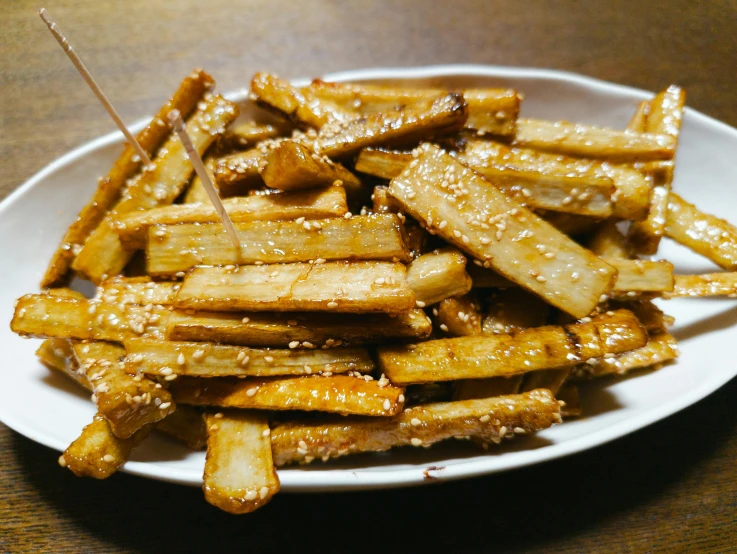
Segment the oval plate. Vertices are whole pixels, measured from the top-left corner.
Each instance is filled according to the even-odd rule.
[[[682,356],[677,363],[656,371],[585,384],[580,389],[584,417],[482,453],[466,444],[452,441],[427,450],[404,448],[386,454],[354,456],[324,465],[279,470],[283,491],[349,490],[402,486],[480,475],[526,466],[592,448],[654,423],[704,398],[737,374],[730,348],[737,340],[737,305],[727,300],[675,300],[661,304],[678,322],[672,331],[681,343]],[[65,230],[94,190],[98,176],[105,174],[120,151],[122,135],[114,132],[76,149],[43,169],[0,204],[0,258],[7,262],[0,290],[0,314],[9,321],[16,297],[36,290],[47,262]],[[328,75],[325,80],[383,82],[462,87],[511,86],[525,94],[522,111],[525,116],[574,121],[624,129],[639,100],[651,97],[651,93],[567,73],[534,69],[459,65],[406,69],[371,69]],[[5,325],[1,332],[4,359],[0,369],[0,419],[12,429],[38,442],[62,452],[94,415],[94,409],[87,396],[63,376],[50,373],[33,356],[39,342],[19,339]],[[703,210],[737,222],[737,172],[733,159],[737,146],[737,130],[690,109],[685,114],[674,187]],[[188,485],[201,485],[204,453],[193,453],[164,437],[154,436],[138,449],[123,470],[129,473]],[[670,259],[681,273],[715,271],[709,262],[666,240],[658,256]],[[246,99],[245,89],[228,96],[239,101]]]

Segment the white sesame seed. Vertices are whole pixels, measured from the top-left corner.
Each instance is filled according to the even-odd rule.
[[[449,329],[446,324],[442,324],[439,326],[442,331],[447,332],[448,332]]]
[[[109,463],[111,463],[115,461],[115,457],[109,454],[105,454],[102,459],[106,462]]]
[[[214,418],[218,419],[222,418],[224,414],[221,412],[217,412],[219,413],[214,414]]]
[[[424,308],[426,305],[426,303],[418,300],[417,302],[416,300],[416,306],[419,308]]]
[[[180,365],[185,365],[186,362],[184,354],[180,352],[177,358],[177,363]]]
[[[391,407],[391,403],[389,399],[385,399],[383,403],[383,409],[388,411]]]
[[[192,358],[198,361],[202,359],[204,357],[205,353],[205,351],[201,349],[194,351]]]
[[[420,419],[416,418],[412,418],[410,422],[412,426],[420,426],[422,423]]]
[[[249,397],[253,397],[257,392],[257,388],[251,388],[246,391],[247,396]]]
[[[171,402],[163,402],[160,406],[159,404],[159,409],[164,410],[168,409],[171,405]]]
[[[171,375],[167,375],[164,379],[167,381],[172,381],[176,379],[177,377],[176,373]]]
[[[272,431],[268,428],[262,432],[262,436],[266,437],[270,436],[271,432]]]
[[[264,486],[260,489],[259,494],[259,496],[262,500],[268,496],[269,490],[270,489],[266,486]]]
[[[62,455],[58,458],[58,462],[61,467],[67,467],[68,464],[64,456]]]
[[[295,340],[296,341],[291,341],[288,346],[291,349],[297,348],[300,344],[300,342]]]
[[[343,217],[346,219],[350,219],[352,217],[352,213],[349,211],[345,213]]]
[[[173,374],[173,369],[168,367],[165,367],[161,369],[159,373],[166,376]]]
[[[337,307],[338,307],[338,303],[334,301],[332,301],[328,303],[327,306],[329,309],[333,309]]]
[[[245,500],[250,501],[254,500],[258,497],[258,492],[255,490],[248,490],[245,495]]]
[[[397,400],[399,403],[403,403],[405,401],[405,397],[404,394],[399,394]]]
[[[410,441],[412,445],[418,447],[422,445],[422,440],[418,438],[414,437],[410,439]]]
[[[269,355],[265,356],[264,357],[264,361],[267,361],[265,362],[270,363],[274,361],[274,358],[271,356],[267,356]]]
[[[487,413],[479,418],[479,420],[481,423],[485,423],[490,421],[490,417]]]

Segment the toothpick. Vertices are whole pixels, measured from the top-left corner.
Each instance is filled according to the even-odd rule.
[[[239,236],[230,218],[227,213],[220,197],[199,154],[195,149],[185,128],[179,110],[175,109],[168,112],[168,121],[178,135],[193,166],[197,174],[200,178],[217,213],[221,219],[225,229],[234,246],[239,253],[241,245]]]
[[[110,102],[79,57],[75,52],[64,35],[59,29],[55,22],[52,21],[43,7],[39,12],[39,15],[46,24],[53,35],[65,52],[75,67],[119,128],[145,165],[150,165],[151,161],[148,155],[128,129]]]

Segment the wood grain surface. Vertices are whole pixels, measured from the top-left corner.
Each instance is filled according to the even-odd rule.
[[[197,552],[202,551],[299,552],[639,552],[734,551],[737,547],[737,413],[735,380],[703,401],[662,422],[595,450],[523,470],[437,486],[365,493],[281,495],[259,512],[236,518],[205,504],[200,490],[120,474],[104,482],[79,479],[56,464],[57,454],[0,426],[0,552]],[[651,90],[676,82],[687,88],[690,105],[732,125],[737,125],[737,3],[713,0],[545,2],[469,1],[273,1],[49,0],[45,6],[65,31],[125,120],[132,121],[151,113],[191,68],[202,65],[216,77],[221,91],[244,87],[253,71],[267,69],[288,78],[362,67],[463,63],[518,65],[562,69]],[[38,2],[4,0],[0,7],[0,200],[53,158],[114,128],[37,16]],[[737,310],[726,314],[737,323]]]

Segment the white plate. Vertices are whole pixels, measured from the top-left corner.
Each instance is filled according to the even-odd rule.
[[[627,434],[670,415],[708,395],[737,374],[731,347],[737,339],[737,304],[727,300],[678,300],[667,303],[667,312],[677,318],[674,334],[681,340],[682,356],[676,364],[657,371],[613,381],[599,382],[582,387],[581,395],[585,418],[566,423],[484,454],[461,443],[448,443],[429,450],[406,448],[387,454],[357,456],[326,465],[280,470],[282,490],[295,491],[363,489],[420,484],[432,477],[443,480],[486,474],[534,464],[591,448]],[[63,233],[120,151],[121,135],[113,133],[78,148],[45,168],[0,204],[0,258],[5,262],[0,285],[0,315],[8,322],[16,297],[35,291],[46,264]],[[333,81],[390,81],[422,84],[441,83],[457,86],[500,86],[517,88],[524,93],[523,112],[526,116],[567,120],[624,128],[638,101],[651,95],[646,92],[570,74],[544,70],[462,65],[407,69],[370,69],[326,76]],[[17,432],[61,452],[91,418],[94,411],[89,399],[62,376],[50,373],[33,356],[40,341],[19,339],[6,326],[0,331],[4,362],[0,367],[0,420]],[[737,221],[737,169],[733,158],[737,148],[737,130],[697,112],[687,109],[678,159],[674,188],[708,212]],[[190,485],[200,485],[205,454],[193,453],[158,435],[146,442],[123,468],[129,473]],[[674,262],[680,272],[701,272],[715,269],[708,262],[665,240],[660,255]],[[230,96],[237,100],[245,98],[244,90]],[[48,464],[57,463],[50,455]]]

